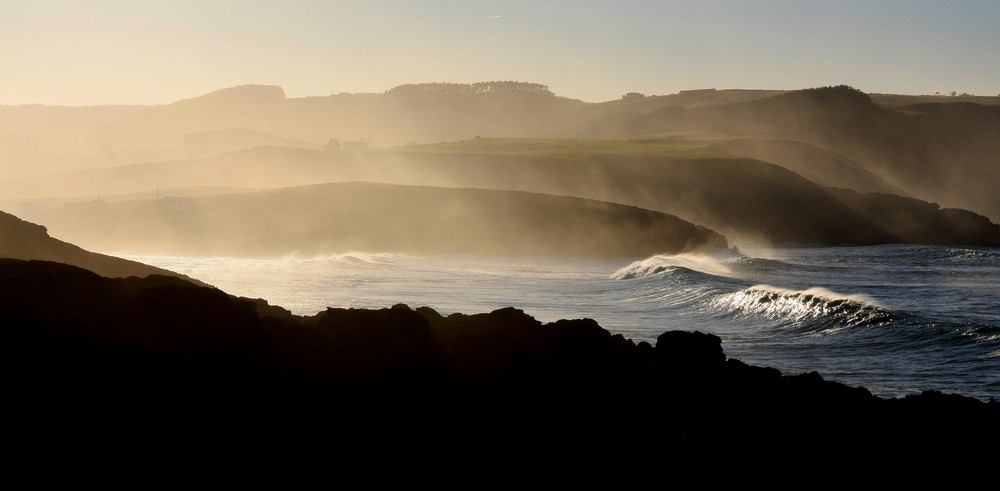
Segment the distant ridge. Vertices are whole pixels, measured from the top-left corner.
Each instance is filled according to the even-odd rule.
[[[749,158],[778,164],[822,185],[912,197],[948,208],[965,208],[1000,222],[1000,197],[993,184],[1000,181],[1000,137],[1000,97],[966,96],[899,96],[865,93],[845,84],[795,90],[699,90],[667,95],[646,95],[593,104],[559,96],[541,83],[499,80],[470,83],[435,82],[399,85],[382,92],[289,98],[280,86],[251,84],[232,87],[161,106],[82,108],[0,106],[0,137],[0,180],[63,171],[104,168],[149,162],[190,161],[268,144],[313,149],[382,149],[499,138],[627,139],[693,136],[693,147],[713,139],[723,140],[712,157]],[[61,196],[62,182],[49,186],[0,190],[0,199],[27,200]],[[733,139],[761,140],[763,145],[733,145]],[[171,186],[206,185],[200,182],[179,182]],[[94,193],[98,186],[91,186],[75,195]]]
[[[272,101],[283,100],[287,97],[284,90],[281,86],[254,84],[246,84],[237,86],[216,90],[203,95],[181,100],[168,104],[168,106],[173,106],[189,104],[197,102],[207,102],[211,103],[230,102],[265,101]]]
[[[555,96],[546,85],[535,83],[511,81],[489,81],[468,84],[454,83],[433,83],[405,84],[397,86],[385,93],[395,95],[421,93],[425,94],[444,95],[530,95]]]
[[[1000,221],[1000,200],[995,183],[1000,181],[1000,166],[996,165],[1000,154],[1000,98],[983,97],[979,99],[993,104],[979,104],[966,100],[926,97],[917,105],[911,97],[908,105],[885,107],[875,103],[873,97],[850,86],[840,85],[795,91],[756,100],[696,108],[666,107],[651,113],[595,121],[586,133],[590,137],[617,138],[664,133],[703,132],[733,136],[801,141],[842,155],[863,165],[866,169],[917,198],[983,214]]]

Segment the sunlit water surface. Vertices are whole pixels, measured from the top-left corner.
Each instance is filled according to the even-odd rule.
[[[431,307],[442,313],[478,313],[513,306],[544,322],[585,317],[595,319],[606,329],[637,341],[655,342],[656,336],[669,329],[700,330],[721,336],[726,354],[749,363],[777,368],[789,375],[816,370],[828,379],[863,386],[882,397],[896,397],[931,389],[988,399],[1000,397],[1000,249],[898,246],[778,249],[765,251],[744,251],[744,257],[660,256],[615,260],[537,258],[421,257],[390,254],[353,253],[309,259],[262,259],[128,255],[118,255],[192,276],[234,295],[263,299],[302,315],[312,315],[329,307],[380,308],[400,303]]]

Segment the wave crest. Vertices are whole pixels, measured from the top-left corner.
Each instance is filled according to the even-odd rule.
[[[689,254],[679,254],[677,255],[655,255],[640,261],[636,261],[618,270],[611,275],[610,279],[622,280],[647,277],[683,268],[694,271],[717,276],[730,276],[734,273],[721,259],[712,256]]]
[[[766,285],[756,285],[746,289],[722,295],[710,301],[713,307],[742,316],[761,317],[795,324],[810,332],[831,332],[847,327],[880,325],[891,321],[897,317],[894,313],[883,308],[870,297],[854,294],[839,294],[824,288],[815,287],[804,290],[792,290]]]

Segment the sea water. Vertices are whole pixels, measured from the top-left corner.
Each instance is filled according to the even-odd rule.
[[[672,329],[695,330],[720,335],[726,355],[748,363],[777,368],[787,375],[817,371],[827,379],[865,388],[882,397],[900,397],[930,389],[982,398],[1000,398],[1000,249],[898,245],[865,247],[782,248],[712,256],[683,255],[609,260],[558,258],[512,258],[457,256],[416,256],[354,252],[323,257],[266,259],[162,256],[117,254],[124,257],[192,276],[234,295],[263,299],[302,315],[313,315],[327,308],[381,308],[403,303],[413,307],[428,306],[445,315],[457,312],[472,314],[513,306],[545,323],[560,319],[591,318],[608,330],[636,341],[655,342],[658,335]]]

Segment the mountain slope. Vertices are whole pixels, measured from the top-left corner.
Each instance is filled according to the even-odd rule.
[[[591,126],[590,136],[631,136],[669,132],[707,131],[730,135],[803,141],[836,152],[862,164],[866,168],[916,197],[982,213],[996,220],[1000,219],[1000,193],[996,193],[996,183],[1000,181],[1000,107],[967,102],[918,104],[889,108],[876,105],[868,95],[846,86],[802,90],[747,102],[696,108],[669,107],[651,113]]]
[[[124,191],[143,190],[152,198],[155,186],[183,186],[189,183],[250,188],[296,186],[327,182],[362,181],[534,192],[619,203],[670,214],[722,233],[737,244],[746,240],[768,244],[844,244],[911,243],[991,245],[1000,243],[1000,227],[983,218],[949,225],[938,204],[882,193],[848,193],[820,185],[782,167],[758,160],[712,157],[710,140],[657,138],[634,141],[599,140],[476,139],[463,142],[363,152],[260,148],[200,161],[148,164],[57,176],[37,184],[53,187],[61,182],[83,189],[103,183]],[[891,203],[914,218],[902,226],[870,203]],[[54,226],[53,209],[26,216],[37,222]],[[31,180],[16,180],[0,184],[26,189],[33,185]],[[839,169],[851,169],[850,165],[834,163]]]
[[[50,237],[45,227],[27,222],[7,213],[0,211],[0,258],[9,258],[25,260],[42,260],[58,262],[73,265],[107,277],[120,277],[158,275],[173,276],[199,284],[203,283],[183,275],[133,261],[87,251],[75,245]]]

